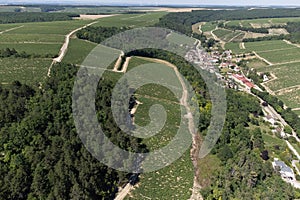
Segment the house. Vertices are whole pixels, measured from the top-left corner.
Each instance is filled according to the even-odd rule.
[[[267,75],[263,75],[263,82],[269,81],[269,79]]]
[[[275,124],[275,120],[271,115],[267,115],[265,118],[266,121],[270,123],[274,126]]]
[[[234,80],[241,84],[245,85],[248,90],[249,88],[249,90],[255,86],[254,84],[245,77],[243,75],[237,74],[233,74],[232,77]]]
[[[272,165],[275,170],[279,172],[282,178],[283,179],[289,182],[296,180],[295,177],[295,175],[292,169],[286,165],[282,160],[281,162],[278,158],[274,158],[274,162],[272,162]]]

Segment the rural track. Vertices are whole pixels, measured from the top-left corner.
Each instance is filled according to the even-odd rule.
[[[0,34],[2,34],[10,31],[24,27],[24,25],[22,25],[17,27],[16,27],[5,30],[0,32]]]
[[[94,21],[94,22],[88,24],[76,29],[72,31],[68,34],[65,36],[65,40],[60,50],[59,55],[59,56],[53,59],[53,61],[50,66],[48,70],[47,76],[50,77],[51,71],[53,64],[58,63],[60,63],[66,54],[67,52],[70,41],[70,37],[75,33],[80,30],[92,25],[96,23],[98,23],[98,21]]]
[[[158,63],[164,64],[172,68],[181,84],[183,89],[182,96],[180,101],[181,105],[185,107],[187,112],[188,113],[184,116],[188,119],[188,124],[189,132],[191,133],[192,137],[192,147],[190,151],[190,154],[194,168],[194,174],[195,172],[193,183],[192,194],[189,200],[203,200],[203,198],[200,192],[201,187],[198,181],[198,172],[199,174],[198,167],[198,161],[199,143],[199,139],[197,135],[193,117],[192,113],[187,100],[188,100],[188,92],[187,87],[181,75],[176,66],[164,60],[158,59],[153,58],[141,57],[142,58]]]
[[[260,56],[254,51],[252,52],[254,53],[256,57],[265,62],[270,66],[275,65],[266,59]]]
[[[184,117],[188,119],[188,124],[189,132],[191,133],[192,137],[192,147],[190,151],[192,161],[194,168],[194,172],[195,174],[193,182],[192,194],[189,200],[203,200],[203,198],[200,192],[201,187],[198,181],[198,155],[199,147],[197,134],[192,113],[188,103],[188,90],[186,85],[181,75],[176,66],[164,60],[153,58],[144,57],[138,56],[140,58],[151,61],[157,63],[163,64],[173,69],[178,79],[181,84],[183,90],[181,99],[180,100],[180,104],[186,108],[187,113]],[[126,196],[133,188],[133,187],[130,183],[126,183],[128,184],[117,194],[115,200],[123,200]]]

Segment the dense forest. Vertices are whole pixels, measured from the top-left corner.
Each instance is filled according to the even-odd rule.
[[[128,180],[129,174],[116,171],[103,165],[90,154],[83,145],[76,132],[72,116],[72,111],[71,107],[72,101],[72,89],[75,75],[77,71],[77,66],[61,64],[53,66],[52,76],[43,83],[43,90],[34,91],[31,87],[15,82],[7,88],[0,88],[0,96],[1,100],[0,113],[1,117],[0,130],[0,199],[112,199],[117,191],[117,186]],[[120,130],[116,126],[107,108],[102,106],[101,109],[107,115],[102,122],[104,127],[110,134],[110,139],[116,143],[120,143],[125,150],[127,147],[139,149],[140,143],[137,139],[131,138],[126,134],[121,135]],[[110,91],[113,85],[108,81],[102,81],[98,91],[97,100],[98,106],[109,104],[110,95]]]
[[[81,39],[88,40],[96,43],[100,43],[106,39],[114,35],[125,31],[131,29],[128,27],[101,27],[103,26],[95,27],[91,27],[92,26],[79,30],[76,34],[76,36]]]
[[[32,12],[1,12],[0,15],[0,24],[15,23],[37,22],[57,21],[73,20],[72,19],[72,17],[78,17],[80,16],[76,14],[60,13],[46,13],[36,12],[38,13]]]
[[[262,18],[269,18],[292,17],[300,17],[300,10],[296,9],[254,9],[250,10],[240,9],[235,11],[227,10],[207,10],[187,12],[177,13],[170,13],[166,15],[161,18],[157,25],[158,26],[166,27],[180,32],[189,35],[192,33],[191,26],[196,23],[201,22],[224,20],[228,21],[229,20],[255,19]]]

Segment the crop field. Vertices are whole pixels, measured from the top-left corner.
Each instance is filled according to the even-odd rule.
[[[19,43],[0,43],[0,49],[10,48],[10,49],[14,48],[15,49],[19,52],[25,51],[26,53],[31,54],[44,55],[49,54],[54,55],[58,54],[61,47],[61,44],[56,44],[30,43],[23,43],[25,44]]]
[[[280,63],[292,62],[296,61],[300,61],[300,48],[295,48],[291,49],[287,49],[274,51],[262,52],[257,53],[262,57],[273,63],[277,64]]]
[[[163,15],[168,14],[165,12],[150,12],[152,13],[134,14],[128,14],[112,16],[113,17],[104,18],[100,19],[98,23],[97,23],[92,26],[108,26],[108,27],[112,26],[112,24],[116,27],[128,26],[133,27],[138,27],[149,26],[153,25],[159,21],[159,17],[160,19]]]
[[[7,33],[12,34],[54,34],[65,35],[75,29],[83,26],[89,23],[91,23],[91,20],[72,20],[68,21],[62,21],[46,22],[26,23],[19,23],[14,25],[17,26],[23,26],[23,27],[13,30],[12,30]],[[2,24],[1,26],[0,24],[0,30],[1,28]]]
[[[291,18],[263,18],[259,19],[243,20],[236,20],[230,21],[226,24],[230,25],[246,27],[260,28],[264,27],[267,28],[273,25],[283,25],[287,23],[288,22],[299,22],[300,20],[300,18],[298,17],[295,17]]]
[[[127,68],[127,71],[129,71],[134,68],[144,64],[151,63],[149,60],[146,60],[139,57],[133,56],[130,61]]]
[[[167,40],[172,43],[179,45],[187,45],[191,46],[195,43],[195,39],[188,37],[184,35],[179,34],[174,32],[172,32],[172,33],[168,35]]]
[[[0,43],[58,43],[62,44],[64,40],[65,37],[63,35],[53,34],[14,34],[4,33],[6,34],[2,34],[0,38]]]
[[[8,84],[15,80],[31,85],[35,85],[40,82],[46,77],[48,69],[52,61],[51,59],[32,59],[12,58],[1,58],[0,61],[0,77],[1,83]]]
[[[261,71],[265,71],[270,72],[276,76],[278,78],[272,81],[271,81],[267,84],[270,89],[274,91],[277,91],[282,89],[287,88],[298,85],[300,84],[300,79],[299,81],[300,73],[300,63],[293,63],[289,64],[286,64],[273,66],[269,66],[260,70]]]
[[[285,94],[279,95],[278,96],[286,105],[287,106],[291,108],[300,108],[300,103],[299,105],[300,99],[300,88],[296,88],[298,89],[292,89],[288,90],[288,92],[283,93]]]
[[[266,63],[258,59],[251,59],[253,60],[249,60],[247,64],[248,67],[251,68],[258,69],[256,70],[260,71],[260,69],[264,69],[267,65],[268,66]]]
[[[228,34],[233,33],[233,31],[225,29],[218,29],[212,32],[219,38],[221,38]]]
[[[65,7],[65,9],[57,12],[65,12],[81,14],[92,13],[98,14],[109,13],[119,13],[130,12],[134,11],[145,10],[145,9],[150,10],[154,8],[136,7],[108,7],[102,6],[100,7]]]
[[[240,47],[240,43],[236,42],[229,42],[231,43],[226,43],[225,45],[225,49],[229,49],[235,54],[242,54],[247,52],[247,50],[245,49],[241,49]]]
[[[296,47],[285,42],[281,40],[273,40],[271,41],[267,41],[253,42],[249,42],[245,43],[245,45],[246,49],[250,51],[254,51],[258,53],[264,51],[273,51],[279,49],[277,50],[284,49],[288,49]]]
[[[71,39],[67,53],[64,58],[63,61],[63,62],[75,64],[81,64],[90,52],[93,49],[98,45],[95,43],[90,42],[74,38],[75,39]]]
[[[206,22],[205,24],[201,26],[201,30],[204,32],[209,32],[215,29],[216,28],[216,24],[214,24],[211,22]]]
[[[181,157],[169,166],[154,172],[142,174],[140,177],[141,181],[135,188],[125,199],[143,199],[147,198],[156,199],[188,199],[191,194],[190,190],[193,185],[193,167],[188,149]],[[178,100],[170,90],[160,85],[152,84],[148,84],[137,89],[135,95],[138,101],[143,103],[139,105],[135,114],[135,123],[141,126],[144,126],[150,123],[149,110],[152,105],[158,104],[163,106],[166,112],[167,116],[166,122],[161,130],[153,137],[143,139],[143,143],[145,143],[150,151],[161,148],[169,143],[174,137],[178,130],[180,123],[180,105]],[[131,70],[135,67],[144,64],[152,62],[139,57],[132,57],[129,64],[128,69]],[[170,67],[164,66],[171,75],[172,79],[177,80],[177,78],[174,71]]]

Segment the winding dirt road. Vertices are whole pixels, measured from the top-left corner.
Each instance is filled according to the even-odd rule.
[[[51,71],[53,64],[58,63],[56,62],[61,62],[65,55],[66,55],[68,48],[70,40],[70,38],[73,34],[82,29],[92,25],[96,23],[98,23],[98,21],[96,21],[91,23],[90,23],[82,27],[76,29],[72,31],[68,34],[65,36],[65,40],[60,50],[59,55],[59,56],[53,59],[53,61],[50,66],[48,70],[47,76],[50,77]]]

